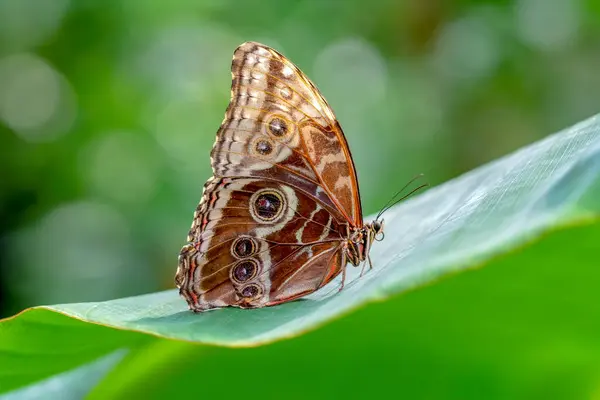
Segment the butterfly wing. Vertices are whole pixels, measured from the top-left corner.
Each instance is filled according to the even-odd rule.
[[[362,227],[362,215],[355,169],[344,135],[330,107],[307,77],[292,63],[276,51],[260,44],[248,42],[236,49],[232,64],[232,91],[231,100],[211,154],[214,177],[207,182],[188,237],[188,244],[181,251],[176,283],[192,309],[198,311],[224,306],[257,307],[276,304],[294,299],[317,290],[339,274],[346,265],[345,243],[350,227]]]
[[[232,89],[231,100],[211,154],[211,161],[215,176],[224,177],[246,176],[267,178],[284,182],[314,197],[335,216],[345,219],[351,226],[362,226],[362,213],[356,173],[346,140],[332,110],[314,85],[297,67],[281,54],[266,46],[252,42],[247,42],[238,47],[234,53],[232,65]]]
[[[342,249],[342,228],[333,216],[311,197],[285,184],[254,178],[212,178],[207,183],[188,238],[189,243],[181,252],[176,281],[181,293],[194,311],[198,311],[227,306],[250,308],[276,304],[293,299],[314,291],[327,283],[337,275],[346,263]]]

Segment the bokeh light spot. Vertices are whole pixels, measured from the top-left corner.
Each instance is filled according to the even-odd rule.
[[[25,140],[35,142],[52,140],[68,132],[74,121],[75,115],[75,99],[71,88],[66,79],[43,59],[33,54],[17,54],[0,59],[0,118],[18,135]]]
[[[63,302],[112,298],[122,291],[117,283],[135,266],[130,258],[131,236],[126,219],[112,207],[101,203],[90,201],[79,201],[58,206],[43,217],[32,228],[25,228],[12,236],[9,247],[9,257],[18,262],[19,268],[11,271],[11,281],[16,284],[10,289],[25,297],[34,304],[59,303]]]
[[[517,0],[515,7],[516,26],[520,36],[523,41],[541,50],[558,50],[567,46],[575,41],[581,21],[581,3],[577,0],[554,0],[551,2],[544,0]]]
[[[326,46],[318,55],[314,64],[314,79],[330,101],[341,114],[349,114],[361,110],[383,99],[386,92],[386,84],[388,76],[385,61],[377,49],[365,40],[356,38],[346,38]]]
[[[445,79],[467,81],[473,81],[486,76],[496,67],[501,58],[500,38],[494,28],[489,22],[487,17],[489,13],[480,12],[477,10],[457,20],[449,22],[443,26],[438,35],[434,50],[431,57],[435,70]]]
[[[40,43],[47,39],[58,27],[68,9],[69,4],[69,0],[2,0],[0,3],[0,48],[7,49],[14,51],[27,49]]]

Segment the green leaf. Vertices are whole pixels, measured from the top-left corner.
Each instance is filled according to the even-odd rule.
[[[115,366],[121,360],[124,355],[124,351],[117,351],[97,360],[70,371],[62,373],[39,382],[0,396],[0,400],[16,400],[50,398],[59,398],[63,400],[76,400],[80,399],[89,393],[92,388],[101,380],[103,376]]]
[[[386,239],[375,244],[371,253],[375,268],[357,280],[360,270],[348,267],[349,279],[345,289],[338,293],[335,284],[309,299],[258,310],[223,309],[200,314],[190,313],[174,290],[107,302],[58,305],[35,308],[0,323],[0,364],[21,366],[8,372],[0,368],[0,391],[13,388],[72,367],[118,348],[142,348],[154,339],[136,332],[199,343],[229,346],[253,346],[300,334],[371,302],[387,300],[386,307],[405,307],[406,318],[413,316],[402,299],[389,297],[463,270],[490,264],[503,264],[505,269],[518,264],[519,268],[538,267],[535,262],[545,257],[544,244],[562,233],[583,229],[590,238],[598,239],[598,217],[600,213],[600,119],[595,117],[433,189],[394,208],[386,214]],[[553,258],[559,265],[572,261],[577,253],[592,259],[583,242],[554,241]],[[532,251],[529,262],[523,261],[511,251],[529,247]],[[49,363],[48,356],[64,353],[68,355],[59,366]],[[365,319],[376,307],[372,306],[358,312]],[[554,268],[553,272],[567,276],[570,271]],[[462,274],[461,281],[477,274]],[[379,317],[369,323],[385,323]],[[25,367],[34,363],[36,367],[30,370]],[[350,333],[362,332],[360,326]],[[510,283],[510,276],[502,275]],[[432,292],[431,287],[421,291]]]
[[[588,224],[568,227],[546,234],[539,240],[488,262],[485,267],[462,274],[454,274],[440,281],[366,307],[292,340],[278,341],[269,345],[242,349],[199,346],[181,342],[159,339],[136,351],[95,389],[90,399],[131,399],[143,393],[153,393],[154,398],[202,396],[208,398],[245,398],[254,390],[264,399],[342,398],[347,399],[387,398],[480,400],[527,399],[596,399],[600,389],[600,310],[598,306],[600,221]],[[252,376],[264,379],[264,385],[251,386]]]

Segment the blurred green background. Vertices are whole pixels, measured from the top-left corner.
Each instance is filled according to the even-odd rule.
[[[446,1],[442,0],[322,1],[231,1],[0,0],[0,316],[6,316],[32,305],[108,299],[172,288],[177,254],[184,242],[203,183],[211,174],[208,155],[229,99],[231,55],[236,46],[250,39],[275,47],[297,64],[318,86],[335,111],[348,138],[356,162],[365,212],[374,212],[406,181],[421,171],[434,185],[598,112],[600,92],[600,0]]]

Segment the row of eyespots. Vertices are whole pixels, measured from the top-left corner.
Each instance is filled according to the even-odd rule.
[[[257,249],[257,245],[254,239],[246,236],[243,236],[236,239],[232,245],[232,253],[234,257],[242,259],[231,269],[231,278],[234,283],[243,284],[254,278],[257,274],[259,269],[257,261],[253,258],[247,258],[255,253]],[[238,292],[243,296],[241,297],[252,299],[260,296],[263,291],[261,287],[255,283],[251,283],[244,286]]]

